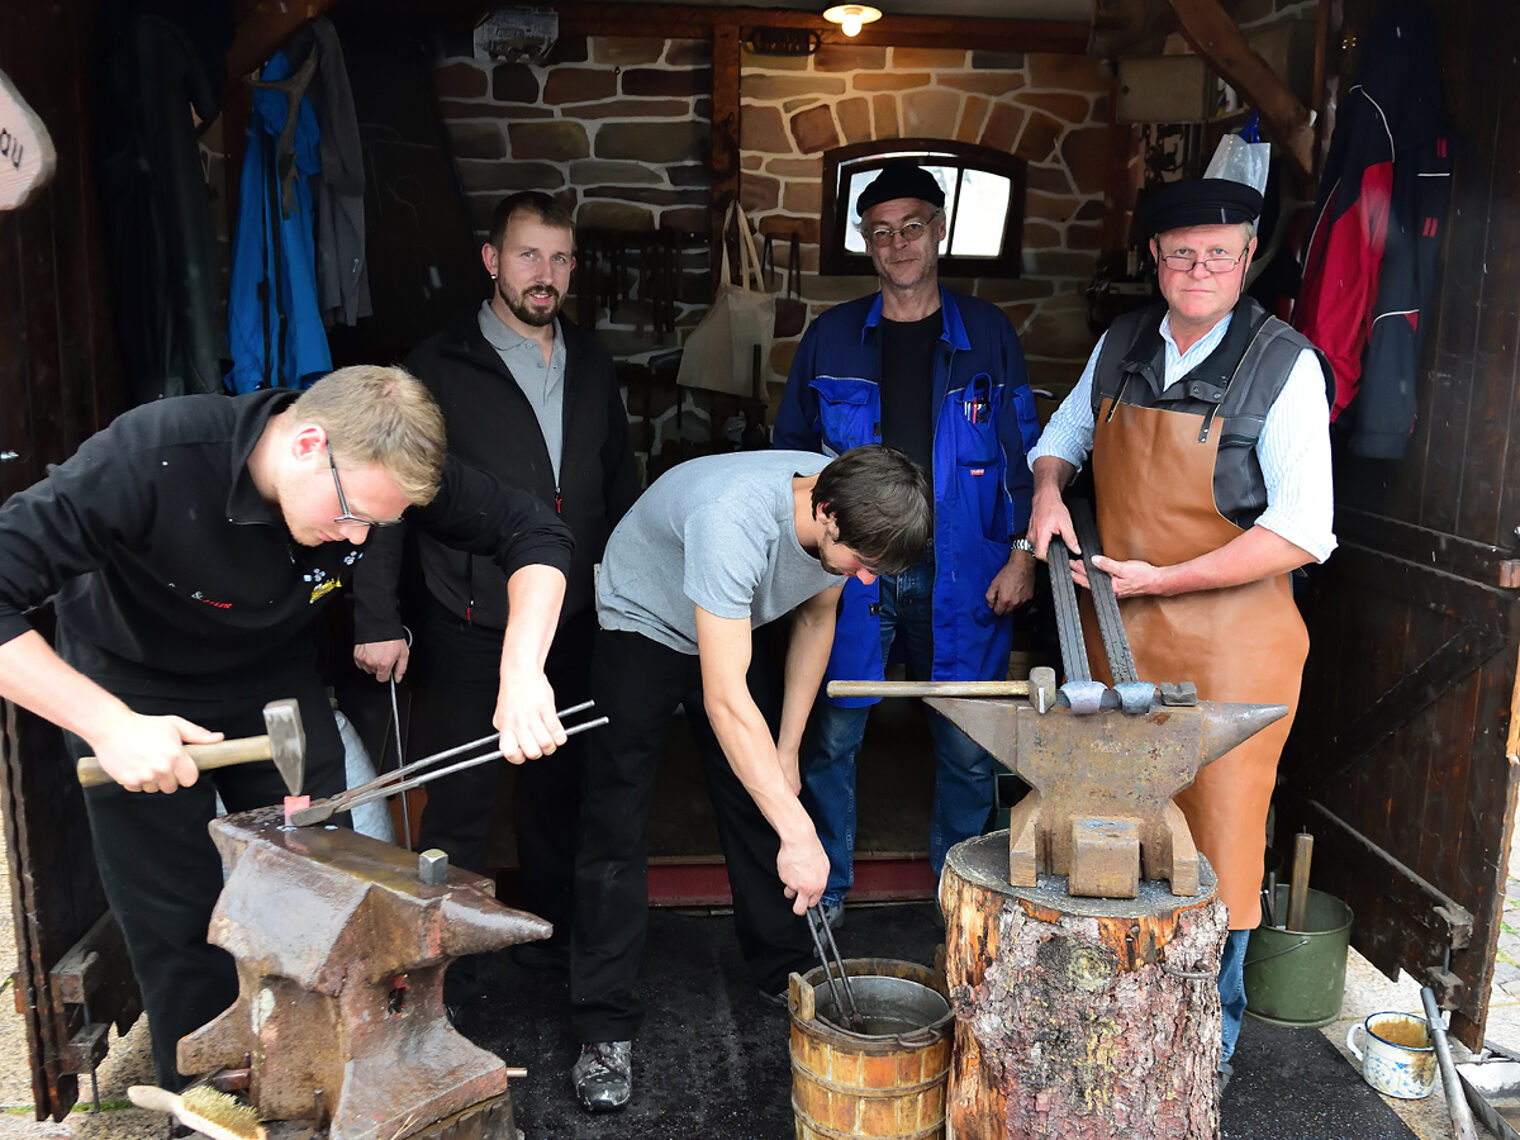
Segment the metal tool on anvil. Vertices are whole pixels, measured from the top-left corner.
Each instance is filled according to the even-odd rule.
[[[1169,880],[1174,895],[1194,896],[1199,890],[1198,854],[1188,824],[1172,798],[1192,783],[1198,771],[1288,712],[1284,705],[1200,702],[1192,683],[1158,685],[1138,678],[1110,577],[1090,562],[1100,551],[1090,510],[1074,503],[1072,512],[1114,687],[1092,679],[1068,551],[1063,541],[1051,540],[1048,556],[1066,682],[1057,688],[1054,670],[1044,667],[1031,670],[1026,701],[966,694],[950,696],[916,684],[829,683],[828,695],[918,695],[1032,787],[1032,792],[1010,810],[1009,879],[1014,886],[1036,887],[1039,874],[1066,875],[1071,896],[1136,898],[1141,878]]]
[[[272,761],[291,795],[299,795],[304,781],[305,737],[298,703],[293,697],[269,702],[262,710],[267,730],[265,735],[227,740],[206,744],[185,744],[185,750],[201,771],[244,763],[268,760]],[[78,760],[77,771],[80,784],[86,788],[112,783],[112,778],[101,768],[97,757],[87,756]]]
[[[308,826],[324,822],[333,816],[369,802],[420,787],[433,780],[500,758],[503,753],[498,749],[419,775],[423,769],[499,740],[499,734],[494,733],[433,754],[387,772],[336,795],[290,812],[289,823],[295,826]],[[567,737],[607,724],[610,718],[603,716],[566,728]],[[594,707],[594,701],[589,700],[556,713],[561,720]]]

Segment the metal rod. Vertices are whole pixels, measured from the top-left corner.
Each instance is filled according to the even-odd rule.
[[[819,958],[823,966],[835,1009],[844,1022],[844,1028],[854,1032],[861,1032],[862,1021],[855,1002],[847,973],[829,924],[820,907],[814,906],[807,909],[806,915],[810,932]],[[839,986],[835,982],[833,970],[837,967],[839,977]],[[824,938],[828,939],[828,951],[824,950]],[[840,994],[841,986],[844,996],[842,1001]],[[820,938],[820,928],[824,934]]]
[[[503,753],[497,749],[409,779],[399,784],[369,790],[344,802],[340,810],[349,810],[380,797],[388,796],[416,788],[434,780],[500,758]],[[609,717],[602,717],[578,724],[566,730],[567,738],[583,731],[609,723]]]
[[[1089,587],[1104,649],[1109,665],[1112,684],[1117,685],[1139,679],[1110,575],[1094,566],[1092,561],[1101,551],[1096,524],[1090,504],[1084,499],[1075,499],[1070,505],[1070,511],[1086,569]]]
[[[829,681],[826,692],[829,697],[1028,697],[1030,684],[1026,681],[939,682],[924,681]]]
[[[351,793],[363,793],[386,786],[411,777],[417,772],[433,764],[449,759],[485,745],[499,738],[499,733],[493,732],[479,738],[421,758],[408,764],[401,765],[399,755],[397,768],[347,790]],[[589,700],[556,712],[556,717],[562,720],[567,717],[594,707],[595,701]]]
[[[1047,546],[1047,559],[1065,681],[1086,681],[1092,679],[1090,667],[1082,632],[1075,584],[1071,575],[1070,554],[1063,540],[1053,537]]]
[[[1470,1108],[1452,1059],[1444,1021],[1437,1006],[1432,989],[1427,986],[1421,988],[1421,997],[1434,1045],[1456,1140],[1478,1140]]]

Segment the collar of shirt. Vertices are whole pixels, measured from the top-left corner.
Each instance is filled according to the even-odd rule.
[[[1199,340],[1184,353],[1180,352],[1170,330],[1170,312],[1161,321],[1159,332],[1165,344],[1165,369],[1164,388],[1169,388],[1183,378],[1211,354],[1223,338],[1231,323],[1233,312],[1227,314]]]
[[[238,523],[283,523],[283,519],[275,505],[264,500],[254,483],[248,464],[251,453],[261,438],[271,417],[283,411],[299,397],[299,392],[288,389],[268,389],[233,397],[239,406],[229,442],[231,467],[231,485],[226,505],[226,515],[229,520]]]
[[[500,353],[516,355],[529,348],[541,363],[542,355],[538,341],[522,336],[503,322],[496,314],[487,300],[482,302],[479,317],[479,326],[487,342]],[[551,366],[555,357],[563,352],[560,326],[557,316],[554,323],[554,342],[551,351]]]

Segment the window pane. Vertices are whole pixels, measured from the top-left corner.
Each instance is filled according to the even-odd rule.
[[[1001,253],[1011,191],[1011,180],[1004,175],[967,168],[961,182],[960,215],[955,221],[953,256],[996,257]]]
[[[865,240],[856,227],[859,217],[857,205],[860,194],[881,172],[878,167],[864,170],[844,168],[845,190],[844,198],[848,204],[847,222],[845,236],[845,251],[864,255],[867,251]],[[924,169],[933,175],[942,190],[946,191],[945,213],[947,218],[951,216],[954,208],[954,189],[956,181],[956,168],[922,164],[923,155],[905,155],[900,156],[919,160]],[[947,229],[947,239],[940,244],[939,253],[945,254],[949,236]]]

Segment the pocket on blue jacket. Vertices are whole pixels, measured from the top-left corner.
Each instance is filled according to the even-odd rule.
[[[861,378],[837,377],[817,377],[809,385],[817,395],[819,406],[819,432],[827,448],[841,453],[851,448],[880,442],[879,389],[875,383]]]

